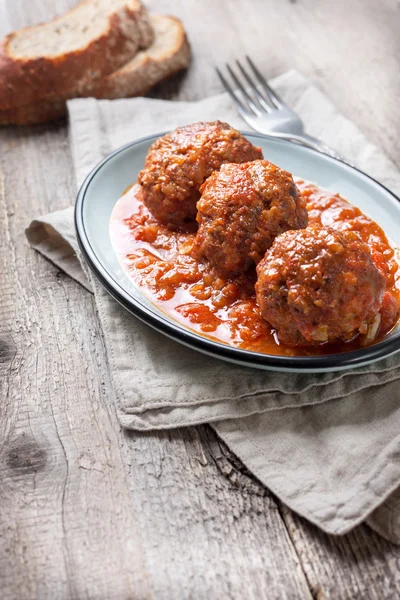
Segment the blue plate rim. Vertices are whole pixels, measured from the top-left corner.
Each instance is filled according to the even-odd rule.
[[[92,180],[106,163],[129,148],[150,140],[155,140],[168,132],[163,132],[146,136],[127,143],[113,151],[95,166],[86,177],[79,189],[75,203],[74,220],[78,244],[81,252],[91,270],[111,296],[136,317],[158,331],[177,341],[204,353],[247,366],[297,372],[322,372],[355,368],[387,357],[400,349],[400,331],[376,344],[348,352],[310,357],[270,355],[242,349],[220,343],[191,331],[140,304],[126,291],[121,286],[98,258],[91,245],[85,226],[83,208],[86,194]],[[400,198],[384,185],[360,169],[339,158],[323,155],[328,159],[338,162],[359,173],[382,188],[400,203]],[[271,140],[275,143],[294,146],[299,145],[287,140],[282,140],[278,138],[253,132],[242,131],[242,135]],[[302,150],[317,155],[322,154],[312,148],[302,147]]]

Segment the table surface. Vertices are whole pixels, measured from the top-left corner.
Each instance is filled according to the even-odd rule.
[[[362,525],[344,537],[327,536],[285,507],[247,472],[207,426],[151,434],[123,431],[116,418],[104,345],[92,296],[28,247],[23,230],[33,217],[70,205],[76,195],[65,123],[26,128],[0,130],[0,383],[0,470],[0,580],[2,600],[49,599],[244,599],[393,599],[400,596],[399,550]],[[214,65],[250,53],[269,77],[294,67],[312,79],[350,119],[354,120],[400,167],[399,70],[400,42],[400,4],[398,0],[220,0],[149,0],[152,11],[173,12],[184,20],[193,49],[193,61],[188,73],[158,87],[153,96],[193,100],[222,90],[213,70]],[[50,18],[74,4],[74,0],[0,0],[0,33]],[[42,178],[43,170],[54,176]]]

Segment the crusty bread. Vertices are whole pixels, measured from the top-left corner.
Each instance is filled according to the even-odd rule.
[[[190,47],[182,23],[176,17],[159,15],[150,15],[150,21],[155,35],[153,43],[145,50],[140,52],[126,65],[93,85],[89,95],[97,98],[112,99],[142,95],[146,93],[157,83],[188,66],[190,55]]]
[[[111,99],[142,95],[157,83],[171,75],[187,67],[190,56],[190,49],[182,23],[176,17],[153,15],[149,18],[155,34],[153,43],[147,50],[139,52],[133,59],[120,69],[96,83],[81,91],[77,96]],[[0,111],[0,125],[17,124],[17,125],[38,123],[58,119],[65,114],[66,100],[72,96],[65,96],[53,101],[39,102],[13,108],[9,110]]]
[[[153,40],[153,33],[146,10],[139,0],[84,0],[64,15],[44,24],[19,30],[8,35],[2,43],[0,50],[0,110],[11,109],[23,105],[37,102],[42,99],[55,99],[74,90],[75,94],[91,85],[93,81],[114,71],[135,56],[140,48],[146,48]]]
[[[0,126],[9,125],[27,125],[48,122],[57,120],[64,116],[66,111],[66,102],[63,100],[59,100],[55,101],[42,101],[41,103],[31,104],[20,106],[10,109],[0,111]]]

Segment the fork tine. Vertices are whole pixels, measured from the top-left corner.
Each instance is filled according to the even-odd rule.
[[[268,113],[273,109],[271,107],[266,100],[259,90],[254,81],[238,60],[235,61],[241,73],[251,88],[252,92],[256,95],[259,106]]]
[[[246,100],[250,108],[256,116],[261,116],[261,112],[255,104],[252,98],[234,72],[228,64],[225,65],[234,82]]]
[[[255,75],[262,86],[268,97],[273,104],[277,108],[282,108],[286,106],[282,99],[278,95],[269,85],[265,79],[249,57],[247,55],[246,58]]]
[[[252,114],[246,107],[238,97],[235,93],[233,89],[228,82],[219,69],[215,67],[217,73],[224,87],[231,97],[233,101],[236,105],[239,112],[242,116],[245,119]]]

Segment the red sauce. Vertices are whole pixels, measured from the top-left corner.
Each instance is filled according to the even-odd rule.
[[[225,280],[207,264],[198,262],[189,254],[196,234],[170,231],[156,220],[141,202],[139,186],[133,185],[118,201],[111,216],[110,229],[111,241],[124,272],[147,296],[155,305],[184,326],[204,336],[236,347],[268,354],[298,356],[326,354],[353,350],[362,344],[361,336],[347,343],[328,344],[310,348],[291,348],[278,343],[275,333],[259,313],[254,294],[255,272],[251,272],[236,280]],[[381,228],[357,208],[339,196],[302,180],[296,180],[296,184],[306,200],[310,224],[329,226],[339,230],[354,229],[369,244],[374,262],[387,278],[387,291],[400,302],[399,270],[394,251]],[[397,319],[390,296],[385,297],[385,304],[381,312],[381,327],[375,342],[385,335]]]

